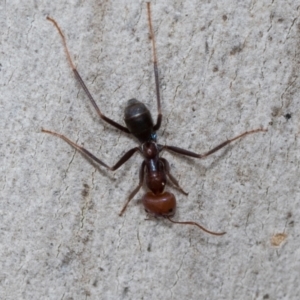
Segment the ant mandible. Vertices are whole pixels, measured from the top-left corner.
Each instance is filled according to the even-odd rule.
[[[61,37],[68,61],[73,71],[76,78],[82,87],[100,118],[111,125],[125,133],[133,135],[139,141],[139,146],[131,149],[124,154],[115,165],[111,167],[96,157],[86,149],[76,144],[61,134],[44,129],[41,131],[60,138],[87,157],[104,167],[112,171],[116,170],[132,157],[136,152],[140,152],[143,156],[144,160],[139,171],[139,185],[132,191],[127,200],[119,215],[123,214],[129,203],[141,188],[145,180],[147,188],[151,190],[142,197],[142,202],[147,213],[152,215],[166,218],[172,223],[188,225],[195,225],[204,231],[213,235],[224,235],[226,232],[219,233],[208,230],[199,224],[191,221],[181,222],[172,219],[175,213],[176,207],[176,199],[173,193],[164,191],[168,178],[181,193],[188,195],[179,185],[178,181],[171,175],[169,163],[166,159],[159,156],[162,150],[166,150],[187,156],[202,159],[216,152],[232,142],[249,134],[266,131],[265,129],[258,129],[245,132],[220,144],[211,150],[203,154],[199,154],[180,148],[172,146],[158,144],[156,132],[160,128],[162,120],[160,93],[157,58],[154,35],[151,18],[151,13],[150,4],[148,1],[147,6],[148,21],[153,54],[153,61],[158,113],[156,123],[154,126],[151,114],[147,107],[142,103],[135,99],[130,99],[126,105],[124,118],[127,128],[105,116],[100,110],[74,65],[67,47],[66,40],[60,28],[55,20],[49,17],[46,19],[54,24]]]

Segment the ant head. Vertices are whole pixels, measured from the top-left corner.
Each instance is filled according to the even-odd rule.
[[[147,192],[143,197],[142,200],[143,206],[144,204],[145,211],[151,215],[163,217],[173,217],[176,211],[176,200],[174,194],[168,192],[164,192],[160,194],[156,195],[151,192]]]

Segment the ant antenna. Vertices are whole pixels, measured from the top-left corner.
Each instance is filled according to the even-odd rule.
[[[198,227],[203,230],[203,231],[212,235],[220,236],[226,234],[226,232],[219,233],[210,231],[199,224],[195,222],[191,221],[187,221],[183,222],[175,221],[169,217],[167,216],[164,217],[166,218],[171,222],[176,224],[189,225],[194,225]]]

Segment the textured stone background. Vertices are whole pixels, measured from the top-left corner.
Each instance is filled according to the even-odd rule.
[[[58,138],[41,133],[42,127],[62,133],[88,149],[109,164],[114,163],[123,152],[137,143],[99,120],[73,75],[66,59],[59,34],[45,16],[50,15],[58,21],[65,34],[75,63],[102,111],[116,121],[123,122],[123,110],[127,100],[135,97],[145,102],[156,115],[154,82],[145,3],[141,1],[42,1],[22,1],[12,0],[1,3],[0,18],[1,49],[0,64],[1,91],[0,146],[1,163],[0,240],[0,299],[297,299],[299,295],[300,249],[299,125],[300,53],[299,1],[172,1],[152,1],[152,13],[157,43],[164,118],[158,142],[180,146],[202,153],[223,141],[247,130],[261,127],[268,128],[268,133],[249,136],[202,161],[164,153],[171,163],[172,172],[190,195],[186,197],[169,187],[176,194],[178,202],[177,220],[194,220],[215,231],[228,231],[224,237],[211,236],[193,227],[173,225],[163,220],[145,220],[146,216],[138,199],[144,191],[140,192],[121,218],[118,214],[127,197],[138,181],[138,169],[142,159],[138,154],[114,174],[93,165]]]

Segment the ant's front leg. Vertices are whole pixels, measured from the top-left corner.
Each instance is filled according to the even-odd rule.
[[[120,213],[119,212],[119,216],[122,216],[126,209],[129,203],[137,193],[140,189],[142,186],[144,181],[145,165],[146,165],[144,160],[140,168],[139,175],[139,183],[137,187],[132,191],[128,198],[128,199],[122,209]]]
[[[216,152],[232,142],[249,134],[260,132],[267,132],[267,130],[265,129],[257,129],[255,130],[247,131],[237,136],[222,143],[215,147],[211,150],[203,154],[198,154],[181,148],[172,146],[162,145],[158,145],[164,149],[180,154],[196,158],[204,158]]]
[[[187,196],[189,194],[183,190],[180,186],[177,180],[170,172],[170,166],[168,161],[164,158],[160,158],[160,160],[163,164],[165,168],[165,170],[167,175],[170,180],[180,192]]]

